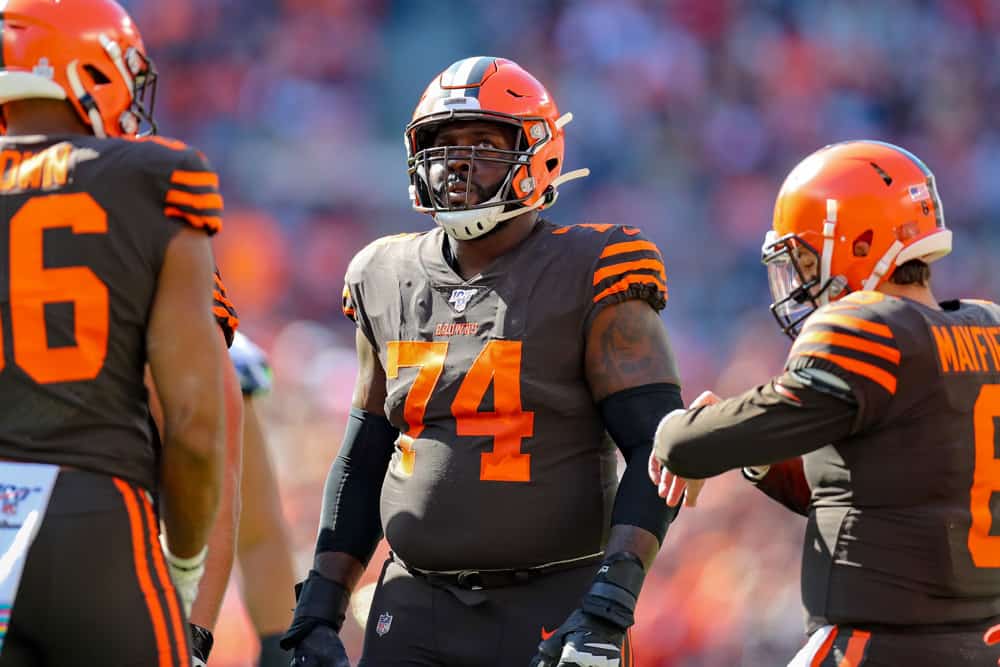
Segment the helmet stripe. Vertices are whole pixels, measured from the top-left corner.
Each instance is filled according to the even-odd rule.
[[[493,63],[495,59],[491,57],[480,57],[473,67],[470,71],[467,79],[466,84],[470,86],[476,86],[466,90],[466,96],[478,98],[481,83],[488,69]]]
[[[447,92],[446,97],[478,97],[480,84],[488,69],[496,58],[479,56],[463,59],[451,65],[442,75],[440,84]]]

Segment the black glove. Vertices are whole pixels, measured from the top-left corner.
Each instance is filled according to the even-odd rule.
[[[581,610],[577,609],[571,615],[549,638],[541,642],[536,655],[530,664],[533,667],[606,667],[610,665],[621,665],[622,646],[625,635],[625,630]]]
[[[347,589],[338,583],[324,577],[315,570],[310,570],[307,578],[295,586],[297,602],[291,626],[281,639],[280,646],[287,650],[294,649],[291,667],[351,667],[338,633],[344,620],[349,597]]]
[[[265,635],[260,637],[260,652],[255,667],[289,667],[292,656],[290,652],[283,650],[280,646],[281,635],[276,633]]]
[[[192,667],[205,667],[211,650],[213,646],[214,640],[212,632],[206,628],[193,623],[189,623],[192,639],[191,647],[192,663]]]
[[[541,642],[537,653],[530,663],[530,667],[604,667],[611,664],[621,664],[622,647],[627,629],[634,624],[634,610],[645,574],[640,558],[630,553],[624,552],[611,555],[602,563],[594,580],[584,597],[579,608],[547,639]]]

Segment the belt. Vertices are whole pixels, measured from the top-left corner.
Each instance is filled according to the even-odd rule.
[[[468,590],[479,590],[522,585],[541,577],[561,571],[573,569],[600,562],[604,556],[603,552],[526,568],[504,569],[461,570],[439,571],[426,570],[410,566],[404,562],[394,553],[390,552],[390,558],[414,576],[426,579],[432,586],[445,587],[450,586]]]

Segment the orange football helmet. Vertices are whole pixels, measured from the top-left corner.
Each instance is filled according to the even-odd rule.
[[[953,236],[946,226],[933,174],[919,158],[899,146],[877,141],[852,141],[826,146],[799,163],[786,178],[776,199],[772,229],[766,234],[761,257],[767,267],[773,300],[771,310],[785,334],[795,337],[808,315],[822,305],[857,290],[873,290],[890,277],[895,267],[915,259],[930,263],[950,253]]]
[[[573,117],[568,113],[560,116],[555,102],[537,79],[511,60],[491,57],[471,57],[456,62],[434,78],[423,94],[405,131],[411,203],[417,211],[430,214],[453,237],[464,240],[480,237],[493,230],[500,222],[533,209],[544,209],[556,201],[558,185],[590,173],[585,168],[562,175],[564,151],[564,127]],[[508,164],[509,170],[497,193],[487,201],[472,206],[466,202],[453,205],[433,192],[428,179],[431,164],[451,159],[469,160],[471,170],[476,160]],[[513,126],[518,131],[515,150],[506,151],[465,146],[428,146],[434,129],[442,123],[463,120],[489,121]]]
[[[112,0],[10,0],[0,4],[2,20],[2,60],[0,64],[0,104],[16,100],[43,98],[69,101],[85,124],[89,125],[97,137],[136,136],[144,126],[152,133],[156,129],[151,115],[155,101],[156,71],[146,55],[138,29],[124,9]]]

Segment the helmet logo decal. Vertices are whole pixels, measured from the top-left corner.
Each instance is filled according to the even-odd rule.
[[[42,56],[34,67],[31,73],[50,79],[54,79],[55,73],[54,69],[52,68],[48,59]]]

